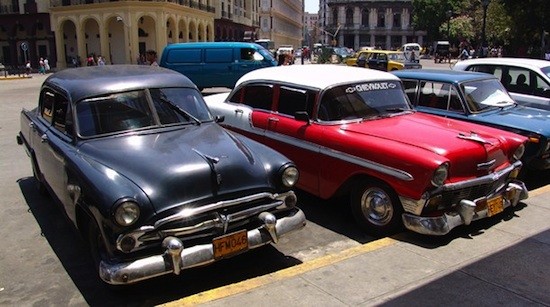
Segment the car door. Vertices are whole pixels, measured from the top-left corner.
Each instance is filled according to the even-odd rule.
[[[322,133],[322,127],[304,119],[307,113],[307,119],[312,117],[316,94],[314,91],[287,86],[279,86],[277,98],[275,101],[274,108],[275,112],[267,114],[267,118],[263,117],[256,117],[253,122],[260,121],[266,124],[266,144],[285,155],[296,163],[300,172],[299,187],[311,193],[318,194],[319,184],[319,173],[321,169],[319,147],[317,143]]]
[[[63,95],[55,91],[48,89],[44,89],[41,94],[41,119],[49,125],[39,125],[36,130],[36,144],[35,148],[37,161],[41,172],[45,180],[58,198],[65,207],[71,208],[71,200],[67,188],[68,180],[66,166],[66,158],[67,152],[73,151],[72,115],[70,105],[67,98]]]
[[[388,67],[388,59],[387,54],[383,53],[376,53],[369,59],[368,64],[369,68],[378,70],[387,71]]]

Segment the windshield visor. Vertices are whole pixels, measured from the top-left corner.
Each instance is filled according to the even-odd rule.
[[[389,116],[410,111],[410,106],[399,81],[379,81],[375,82],[368,82],[352,85],[344,85],[329,89],[323,96],[321,101],[319,113],[319,119],[325,121],[331,121],[352,120],[373,118],[383,116]]]

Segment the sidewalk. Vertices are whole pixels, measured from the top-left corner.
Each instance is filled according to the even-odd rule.
[[[443,237],[428,237],[406,232],[390,238],[385,238],[310,261],[270,274],[194,295],[164,305],[183,306],[189,305],[214,306],[358,306],[388,305],[393,306],[497,306],[550,305],[550,265],[550,185],[531,191],[525,205],[506,212],[489,220],[479,221],[467,228]]]

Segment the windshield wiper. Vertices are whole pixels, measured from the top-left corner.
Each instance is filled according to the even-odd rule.
[[[399,107],[396,107],[394,108],[388,108],[384,110],[387,112],[403,112],[414,111],[411,109]]]
[[[172,109],[176,111],[180,114],[184,116],[187,120],[193,120],[197,125],[201,125],[202,123],[199,119],[194,116],[187,111],[183,109],[176,104],[174,103],[170,100],[164,97],[160,97],[160,100],[165,103],[169,105]]]

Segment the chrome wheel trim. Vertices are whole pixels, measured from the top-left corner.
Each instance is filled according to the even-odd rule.
[[[394,210],[390,196],[382,189],[377,187],[371,187],[366,189],[363,193],[361,197],[361,201],[360,205],[362,213],[369,223],[378,226],[384,226],[388,224],[392,219],[394,212]]]

